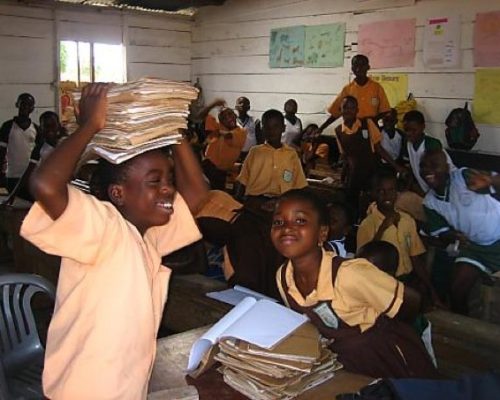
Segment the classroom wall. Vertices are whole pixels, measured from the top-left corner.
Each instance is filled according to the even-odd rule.
[[[416,54],[414,67],[377,70],[371,72],[400,72],[409,74],[409,90],[416,96],[420,109],[426,115],[428,132],[444,141],[444,120],[452,108],[463,107],[465,101],[471,102],[474,90],[473,43],[473,25],[476,12],[500,10],[500,0],[303,0],[228,0],[223,7],[203,7],[196,16],[193,31],[192,54],[193,81],[199,77],[207,100],[222,96],[232,106],[239,95],[250,97],[253,115],[259,115],[268,108],[282,108],[285,100],[293,96],[298,102],[300,116],[305,124],[312,122],[321,123],[326,119],[325,109],[333,98],[350,79],[350,58],[357,53],[357,31],[360,23],[407,18],[417,18]],[[299,25],[315,25],[336,22],[346,22],[346,50],[343,68],[315,68],[271,69],[268,65],[269,37],[271,28]],[[451,15],[461,15],[461,68],[446,70],[430,70],[423,65],[422,48],[424,25],[427,18]],[[475,150],[500,153],[500,126],[477,125],[481,135]]]
[[[153,76],[185,81],[189,81],[191,76],[191,37],[192,21],[190,17],[162,14],[125,11],[58,4],[51,7],[36,4],[22,5],[18,3],[0,2],[0,122],[11,118],[16,112],[14,104],[18,94],[26,91],[32,93],[36,99],[36,108],[33,116],[36,121],[39,115],[46,110],[55,110],[57,102],[58,56],[58,41],[63,40],[78,40],[117,44],[122,43],[126,44],[127,80],[136,79],[143,76]]]

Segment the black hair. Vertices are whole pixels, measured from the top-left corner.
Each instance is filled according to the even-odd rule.
[[[42,113],[39,118],[40,124],[43,119],[44,119],[52,117],[56,118],[56,119],[59,123],[59,117],[57,113],[49,110]]]
[[[117,184],[122,183],[125,181],[130,164],[131,159],[119,164],[113,164],[103,159],[99,159],[97,166],[92,175],[89,183],[90,189],[90,193],[102,201],[111,201],[108,193],[108,189],[111,184]]]
[[[346,103],[346,102],[350,101],[354,102],[358,107],[358,101],[356,97],[350,95],[346,95],[348,96],[343,97],[341,103],[342,104]]]
[[[357,252],[356,257],[366,259],[383,271],[394,276],[399,263],[399,253],[397,248],[391,243],[384,241],[371,241],[362,246]]]
[[[286,105],[287,103],[291,103],[291,102],[295,103],[296,107],[298,104],[296,100],[291,98],[291,99],[286,100],[284,104]]]
[[[305,133],[309,128],[313,127],[318,128],[318,125],[315,123],[310,123],[303,129],[302,133]]]
[[[328,211],[326,205],[314,192],[307,188],[303,188],[301,189],[293,189],[282,194],[278,199],[277,204],[282,201],[289,200],[295,200],[307,202],[316,210],[318,214],[318,218],[320,226],[329,226],[329,218]]]
[[[329,216],[331,212],[331,211],[335,209],[341,211],[341,212],[346,220],[346,223],[350,226],[354,224],[354,213],[351,207],[348,205],[344,203],[340,202],[330,202],[332,203],[328,203],[327,208]]]
[[[365,61],[366,64],[369,64],[369,60],[367,56],[362,54],[357,54],[352,58],[351,63],[355,61],[353,60],[361,60]]]
[[[403,118],[403,122],[407,122],[407,123],[411,122],[415,122],[421,124],[425,124],[425,120],[424,116],[420,111],[416,110],[413,110],[406,112]]]
[[[394,180],[397,184],[397,177],[396,173],[392,168],[386,167],[381,167],[375,174],[372,179],[372,189],[375,190],[378,188],[382,181],[389,180]]]
[[[262,116],[262,124],[267,123],[265,122],[271,119],[278,119],[283,125],[284,123],[284,118],[283,114],[279,111],[275,109],[271,109],[264,112],[264,114]]]
[[[17,103],[18,102],[22,100],[20,99],[27,98],[33,102],[34,103],[35,103],[35,99],[34,96],[29,93],[25,92],[19,95],[17,99]]]

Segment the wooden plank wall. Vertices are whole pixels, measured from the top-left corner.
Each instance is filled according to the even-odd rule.
[[[21,6],[20,3],[0,2],[0,9],[0,121],[11,118],[16,112],[14,104],[19,93],[31,92],[36,97],[35,121],[43,111],[56,108],[56,83],[58,74],[57,59],[58,40],[83,40],[113,44],[126,43],[127,78],[131,80],[144,76],[155,76],[178,80],[189,81],[191,76],[191,35],[192,21],[190,17],[104,9],[59,4],[54,8],[33,4]]]
[[[193,30],[192,57],[193,80],[199,77],[207,100],[217,97],[224,97],[232,106],[239,95],[250,97],[254,114],[258,116],[268,108],[282,109],[284,101],[289,98],[295,98],[299,105],[299,115],[305,124],[312,122],[320,123],[326,119],[325,109],[332,99],[350,79],[350,58],[357,53],[357,34],[359,24],[370,22],[406,18],[417,18],[416,56],[415,67],[378,70],[373,72],[401,72],[409,74],[409,89],[417,98],[420,108],[425,114],[429,133],[444,140],[444,121],[450,110],[472,100],[474,88],[473,45],[473,25],[476,13],[500,9],[500,0],[365,0],[361,1],[343,0],[252,0],[228,0],[223,7],[205,7],[197,13]],[[346,50],[343,68],[319,68],[271,69],[268,65],[268,56],[270,29],[284,26],[326,24],[324,23],[346,22]],[[430,70],[423,65],[422,48],[424,25],[427,18],[451,15],[461,15],[461,54],[462,64],[460,68],[449,70]],[[481,136],[476,146],[476,150],[500,152],[500,126],[478,126]]]

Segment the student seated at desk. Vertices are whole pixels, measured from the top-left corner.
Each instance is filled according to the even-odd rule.
[[[79,107],[80,111],[79,128],[56,148],[31,175],[31,188],[36,201],[21,226],[21,235],[46,253],[62,256],[54,313],[48,332],[43,379],[44,394],[51,399],[85,400],[90,399],[146,399],[149,379],[155,355],[157,333],[167,295],[170,270],[161,265],[161,257],[201,238],[192,216],[207,193],[199,164],[186,141],[172,146],[173,160],[161,150],[152,150],[117,165],[101,161],[91,186],[94,195],[85,194],[68,184],[79,159],[89,142],[105,126],[107,105],[107,84],[89,84],[83,89]],[[172,183],[174,174],[178,192]]]
[[[355,248],[355,243],[352,249],[347,241],[347,236],[351,234],[353,226],[352,217],[352,213],[345,204],[337,203],[328,204],[329,228],[328,238],[326,244],[326,248],[330,251],[334,251],[339,256],[345,258],[352,258]]]
[[[425,152],[420,163],[420,174],[430,188],[424,200],[424,208],[427,215],[427,230],[433,236],[438,237],[446,243],[456,243],[458,248],[458,255],[455,260],[454,272],[451,285],[451,305],[454,312],[467,313],[467,302],[471,289],[483,274],[491,274],[500,270],[500,201],[492,195],[500,189],[500,182],[499,175],[462,168],[451,171],[446,154],[440,150]]]
[[[307,175],[307,171],[314,169],[319,166],[329,167],[329,147],[327,143],[322,143],[321,138],[317,131],[318,126],[315,124],[309,124],[302,133],[300,141],[301,160]]]
[[[382,119],[382,128],[380,129],[382,134],[381,145],[391,157],[391,158],[397,162],[399,162],[403,155],[402,148],[403,150],[404,136],[404,132],[396,127],[397,122],[397,112],[395,108],[391,108],[389,113],[385,114]]]
[[[293,148],[281,142],[281,136],[284,129],[284,116],[277,110],[268,110],[263,114],[262,119],[263,130],[266,140],[265,144],[254,146],[250,151],[237,178],[239,185],[237,189],[237,197],[241,198],[243,194],[252,198],[261,197],[264,205],[266,200],[280,195],[288,190],[307,186],[307,182],[297,153]]]
[[[361,223],[357,232],[357,246],[358,250],[368,242],[382,240],[391,243],[399,250],[399,264],[395,275],[398,279],[419,291],[426,305],[430,305],[430,300],[440,302],[432,287],[429,274],[425,265],[425,254],[426,250],[418,234],[415,220],[408,214],[395,208],[395,204],[397,196],[397,182],[396,175],[390,170],[380,169],[373,181],[373,194],[376,201],[368,209],[367,216]]]
[[[295,99],[288,99],[284,105],[285,116],[284,117],[285,128],[282,134],[281,142],[290,146],[294,147],[298,147],[299,143],[298,144],[302,131],[302,122],[296,115],[298,109],[298,105]]]
[[[237,126],[236,115],[232,109],[225,108],[220,111],[218,116],[219,122],[219,129],[211,133],[207,138],[208,143],[205,154],[205,159],[202,164],[204,173],[210,182],[211,189],[224,190],[227,174],[234,169],[234,164],[239,158],[246,139],[246,133],[244,129]]]
[[[274,245],[282,255],[290,260],[277,271],[276,277],[281,296],[286,305],[301,313],[305,313],[326,338],[334,339],[330,346],[346,370],[377,378],[436,377],[436,370],[420,339],[411,327],[400,319],[413,320],[420,309],[419,294],[363,259],[346,260],[323,250],[322,246],[328,235],[327,212],[322,202],[305,189],[288,191],[277,202],[272,222],[271,238]]]

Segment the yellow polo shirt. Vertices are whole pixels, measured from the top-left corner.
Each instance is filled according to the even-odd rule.
[[[384,231],[381,239],[392,244],[398,249],[399,255],[399,264],[396,272],[396,276],[407,274],[413,270],[411,257],[425,253],[426,250],[418,234],[415,221],[409,214],[398,210],[400,216],[400,220],[397,227],[392,225]],[[372,241],[374,237],[385,217],[378,209],[374,203],[369,209],[367,217],[362,221],[358,229],[357,236],[357,245],[358,249],[368,242]]]
[[[381,142],[382,138],[382,135],[379,129],[372,120],[367,120],[367,134],[370,141],[371,148],[372,152],[375,152],[375,145]],[[357,119],[354,123],[352,127],[349,127],[343,123],[342,123],[340,128],[343,134],[349,135],[354,134],[358,132],[362,125],[361,120]],[[340,153],[343,154],[344,150],[340,141],[337,136],[336,138]]]
[[[178,193],[174,199],[174,212],[166,225],[150,228],[143,237],[134,226],[124,218],[111,203],[101,201],[70,186],[68,190],[68,205],[59,218],[53,221],[37,202],[32,206],[21,227],[21,235],[46,253],[62,256],[54,313],[48,331],[43,378],[43,393],[51,399],[87,400],[92,399],[127,400],[146,399],[148,383],[156,351],[156,336],[166,302],[170,270],[161,265],[161,257],[200,239],[201,235],[185,202]]]
[[[337,118],[341,116],[341,107],[342,99],[347,96],[352,96],[356,98],[358,102],[358,118],[363,119],[369,117],[374,117],[381,113],[390,111],[390,105],[383,87],[379,83],[374,81],[369,77],[366,84],[362,86],[358,85],[355,80],[352,81],[344,87],[339,95],[335,99],[328,108],[328,112],[333,116]]]
[[[403,301],[404,285],[391,276],[382,271],[364,259],[355,259],[344,261],[339,268],[333,285],[332,280],[332,258],[336,253],[323,251],[322,259],[316,288],[305,299],[298,289],[294,280],[293,266],[291,261],[280,267],[276,275],[277,283],[282,299],[287,303],[281,280],[281,269],[286,267],[285,279],[288,286],[288,293],[300,306],[307,307],[313,306],[322,301],[331,301],[332,310],[349,326],[359,326],[362,332],[373,326],[380,315],[384,314],[391,318],[397,314]]]
[[[266,143],[267,144],[258,145],[251,148],[245,160],[237,180],[246,187],[245,194],[254,196],[261,195],[279,196],[289,190],[306,187],[307,183],[297,152],[292,148],[285,144],[281,147],[277,149]]]
[[[225,171],[230,171],[239,157],[246,140],[246,131],[242,128],[238,127],[231,131],[232,137],[230,138],[221,135],[215,138],[209,139],[209,143],[206,149],[205,157],[211,161],[218,169]]]

